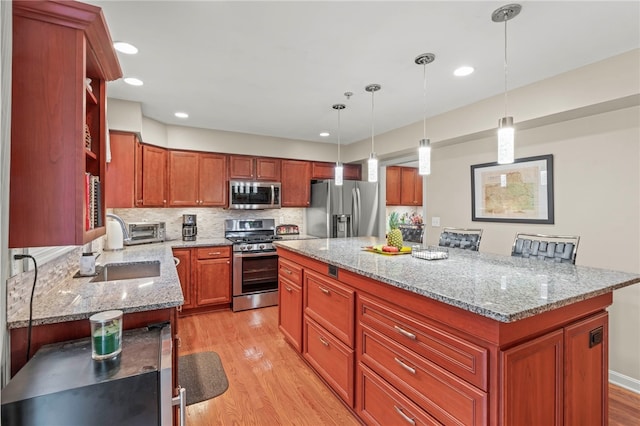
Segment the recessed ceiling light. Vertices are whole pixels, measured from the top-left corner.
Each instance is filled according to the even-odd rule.
[[[330,133],[329,132],[322,132],[318,135],[322,137],[326,137],[330,136]]]
[[[457,76],[466,76],[471,74],[474,72],[474,68],[470,66],[461,66],[454,71],[454,75]]]
[[[141,86],[144,84],[143,81],[137,78],[131,77],[126,77],[125,79],[124,77],[124,82],[131,85],[136,86]]]
[[[187,113],[183,112],[176,112],[174,115],[179,118],[187,118],[190,116]]]
[[[138,50],[134,45],[124,42],[117,41],[119,42],[114,42],[114,48],[118,51],[127,54],[134,54],[138,53]]]

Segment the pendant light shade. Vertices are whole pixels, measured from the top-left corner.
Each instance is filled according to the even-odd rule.
[[[521,10],[521,5],[517,4],[509,4],[496,9],[492,14],[492,22],[504,22],[504,106],[505,112],[504,117],[499,120],[498,129],[498,164],[509,164],[514,162],[514,136],[513,117],[507,115],[507,77],[508,73],[507,50],[507,22],[519,14]]]
[[[427,101],[426,76],[426,65],[434,61],[435,59],[435,55],[431,53],[427,53],[419,55],[415,59],[415,63],[423,66],[423,85],[424,107],[423,130],[423,138],[419,142],[418,156],[419,162],[419,166],[418,171],[420,175],[430,175],[431,171],[431,148],[430,141],[426,136]]]
[[[335,104],[331,107],[336,110],[337,110],[338,114],[338,155],[336,164],[334,170],[334,182],[337,187],[343,185],[343,166],[340,160],[341,135],[341,127],[340,114],[341,110],[345,109],[347,107],[343,104]]]
[[[376,158],[374,146],[374,93],[382,88],[379,84],[371,84],[365,87],[366,91],[371,93],[372,97],[372,101],[371,138],[371,150],[370,157],[368,161],[368,182],[378,182],[378,159]]]
[[[419,162],[419,166],[418,171],[420,175],[430,175],[431,171],[431,147],[429,139],[422,139],[419,143],[418,155]]]

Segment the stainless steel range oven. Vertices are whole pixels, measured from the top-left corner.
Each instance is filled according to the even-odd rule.
[[[232,307],[233,311],[239,311],[269,306],[278,305],[278,257],[271,241],[277,238],[275,234],[275,219],[257,219],[243,220],[230,219],[225,221],[225,237],[233,242],[233,262]]]

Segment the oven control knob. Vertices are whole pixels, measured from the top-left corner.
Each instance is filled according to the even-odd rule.
[[[240,246],[240,250],[242,251],[246,251],[248,250],[248,246],[245,244],[244,244]]]
[[[260,250],[264,250],[266,246],[265,244],[260,244],[259,247]]]

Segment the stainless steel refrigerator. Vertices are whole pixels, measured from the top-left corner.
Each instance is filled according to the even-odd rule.
[[[326,180],[311,184],[311,202],[310,207],[306,209],[307,234],[321,238],[369,236],[378,236],[379,206],[378,183],[345,180],[342,186],[336,186],[333,180]]]

